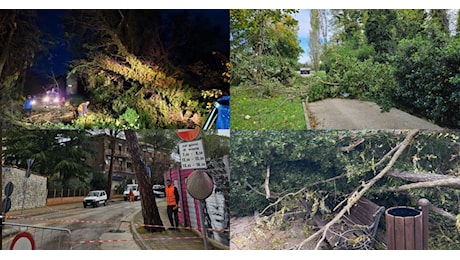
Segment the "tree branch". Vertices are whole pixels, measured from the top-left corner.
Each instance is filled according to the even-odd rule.
[[[269,184],[270,178],[270,167],[271,166],[267,165],[266,175],[264,185],[265,191],[265,195],[266,199],[269,199],[271,197],[270,192]]]

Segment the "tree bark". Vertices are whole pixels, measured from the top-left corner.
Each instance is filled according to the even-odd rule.
[[[395,170],[388,173],[387,176],[401,179],[406,181],[415,182],[426,182],[443,180],[454,179],[459,179],[459,178],[451,176],[452,175],[445,175],[432,173],[420,172],[411,172],[405,171]]]
[[[270,167],[268,164],[266,171],[266,176],[264,184],[265,192],[266,199],[269,199],[271,197],[270,192],[269,184],[270,180]]]
[[[323,227],[319,230],[303,241],[298,247],[300,250],[304,244],[311,241],[319,235],[322,234],[321,238],[317,244],[315,249],[318,249],[321,243],[324,241],[327,230],[341,218],[345,213],[349,211],[354,204],[379,180],[384,177],[387,172],[388,172],[405,149],[410,143],[418,132],[418,130],[411,130],[403,141],[400,145],[399,148],[392,157],[384,169],[383,169],[373,178],[367,183],[363,182],[356,190],[356,191],[347,198],[347,205],[343,207],[337,215]]]
[[[129,152],[133,161],[133,165],[135,170],[141,196],[142,211],[144,219],[144,224],[146,225],[146,229],[154,232],[161,231],[165,230],[159,213],[152,187],[146,172],[146,165],[141,155],[141,151],[138,140],[136,132],[133,130],[124,130],[125,135],[127,142]]]
[[[112,182],[113,174],[113,163],[114,159],[115,147],[116,136],[118,135],[118,131],[116,130],[110,130],[110,144],[109,144],[111,152],[109,166],[108,180],[107,189],[107,193],[108,199],[110,199],[111,193]]]

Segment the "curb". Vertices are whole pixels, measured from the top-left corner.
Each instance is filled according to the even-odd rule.
[[[133,237],[136,243],[141,249],[142,250],[150,250],[149,246],[147,246],[141,236],[137,231],[137,225],[135,225],[134,220],[136,215],[140,213],[142,210],[143,209],[139,209],[139,210],[135,212],[128,216],[131,218],[130,224],[131,222],[130,229],[132,235],[133,233]]]

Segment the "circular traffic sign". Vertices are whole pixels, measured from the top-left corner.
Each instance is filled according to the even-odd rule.
[[[35,250],[35,242],[31,234],[27,232],[21,232],[15,236],[10,246],[10,250]]]

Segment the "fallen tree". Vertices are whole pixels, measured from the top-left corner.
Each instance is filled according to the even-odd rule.
[[[411,130],[406,137],[401,143],[398,148],[394,153],[387,165],[373,178],[366,183],[363,183],[345,200],[342,202],[347,202],[347,205],[343,207],[337,215],[323,227],[299,244],[298,249],[301,249],[304,244],[311,241],[317,237],[317,236],[322,235],[315,248],[318,249],[321,244],[324,240],[327,232],[329,228],[339,220],[345,213],[349,211],[354,204],[379,180],[384,177],[393,166],[399,157],[410,143],[418,132],[418,130]],[[384,159],[388,157],[385,155]]]

